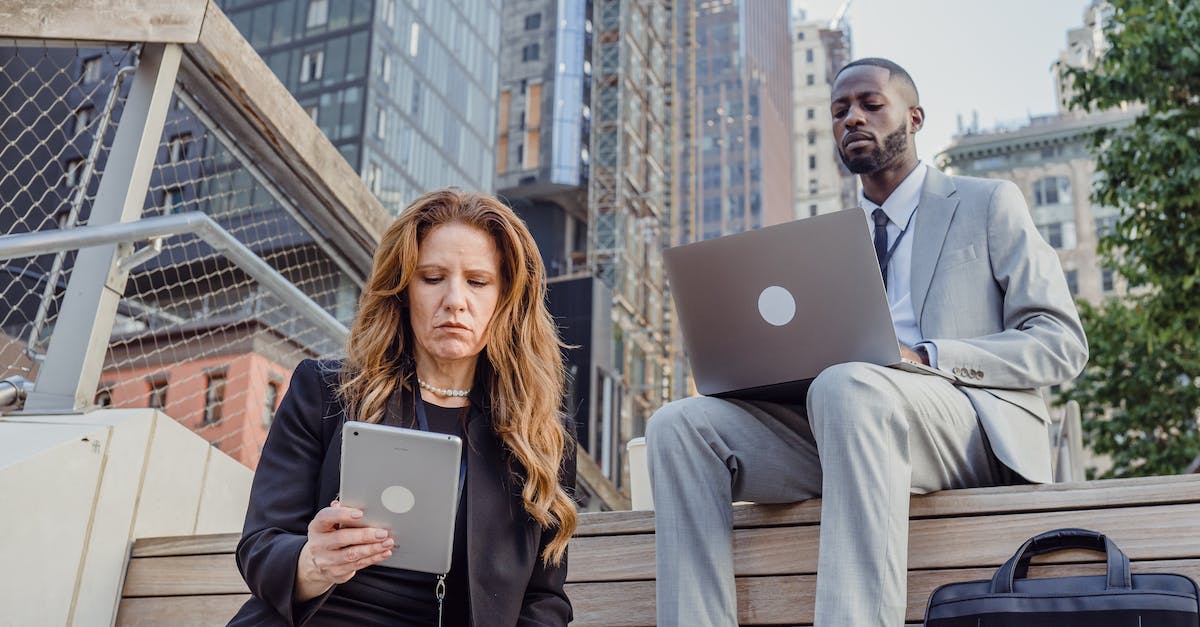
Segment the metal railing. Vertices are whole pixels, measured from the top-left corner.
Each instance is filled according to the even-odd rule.
[[[47,1],[36,24],[0,23],[0,324],[0,412],[24,400],[24,413],[75,413],[98,406],[159,408],[252,468],[271,418],[296,363],[306,357],[334,357],[340,352],[374,245],[389,217],[365,186],[216,7],[145,1],[111,9],[130,12],[129,19],[99,30],[84,11]]]

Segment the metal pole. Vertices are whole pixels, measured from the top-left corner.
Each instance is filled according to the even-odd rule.
[[[136,66],[127,66],[120,69],[116,75],[95,132],[95,138],[91,146],[72,200],[70,211],[61,228],[71,228],[76,225],[86,193],[95,172],[96,164],[114,108],[125,78],[135,70]],[[47,278],[40,304],[30,331],[25,352],[31,359],[40,360],[45,356],[36,351],[41,339],[40,336],[49,314],[50,307],[54,299],[65,259],[65,251],[56,254]]]
[[[103,246],[82,250],[76,260],[57,322],[33,392],[29,395],[25,407],[27,412],[46,411],[51,412],[80,411],[90,406],[100,377],[119,301],[123,294],[128,273],[119,263],[125,255],[126,244],[108,244]],[[93,226],[132,221],[140,217],[181,58],[181,47],[175,44],[148,44],[143,47],[129,96],[124,107],[89,221]]]

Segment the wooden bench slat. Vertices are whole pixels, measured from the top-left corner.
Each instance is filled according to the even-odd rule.
[[[136,540],[133,545],[131,553],[132,558],[167,556],[233,553],[236,549],[237,543],[240,538],[241,533],[228,533],[191,536],[179,536],[144,538]]]
[[[910,518],[988,515],[1002,513],[1070,510],[1200,502],[1200,475],[1178,475],[1053,484],[995,487],[945,491],[911,497]],[[739,505],[734,508],[734,528],[814,524],[819,522],[820,500],[814,499],[798,503],[778,505]],[[653,531],[654,520],[653,511],[582,513],[576,535],[580,537],[617,534],[649,533]]]
[[[248,589],[238,570],[232,553],[215,555],[136,558],[129,561],[122,597],[146,597],[248,593]]]
[[[815,584],[815,575],[762,576],[737,578],[739,624],[797,624],[812,625]],[[576,620],[571,624],[582,626],[620,625],[645,626],[654,624],[654,581],[635,581],[631,582],[567,584],[567,592],[575,608]],[[947,583],[989,579],[995,570],[979,568],[909,572],[907,621],[922,621],[928,597],[935,588]],[[1176,573],[1200,580],[1200,559],[1133,562],[1133,573]],[[1104,574],[1104,563],[1035,565],[1029,573],[1035,578]]]
[[[910,524],[909,567],[915,569],[993,567],[1002,563],[1028,538],[1047,530],[1064,527],[1083,527],[1106,533],[1133,559],[1166,559],[1200,557],[1200,504],[1172,505],[995,515],[982,517],[913,520]],[[819,526],[807,526],[740,529],[734,532],[735,575],[753,576],[816,573]],[[582,537],[572,540],[568,581],[629,581],[655,578],[654,536],[650,534]],[[1090,561],[1093,554],[1082,552],[1062,552],[1047,557],[1053,562]]]
[[[227,595],[180,597],[125,598],[120,601],[116,623],[117,627],[160,627],[164,625],[176,625],[193,627],[224,626],[250,597],[247,593]]]

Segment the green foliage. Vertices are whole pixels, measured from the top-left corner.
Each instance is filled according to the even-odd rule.
[[[1067,72],[1077,91],[1071,106],[1096,112],[1134,102],[1146,108],[1129,127],[1099,131],[1095,139],[1098,178],[1092,196],[1094,204],[1121,208],[1121,219],[1115,232],[1101,240],[1105,261],[1127,278],[1135,296],[1093,307],[1081,303],[1080,310],[1090,342],[1091,359],[1085,373],[1065,396],[1079,401],[1083,409],[1085,434],[1094,452],[1111,455],[1116,466],[1105,476],[1128,476],[1178,473],[1200,452],[1200,3],[1193,0],[1112,0],[1112,17],[1104,26],[1110,47],[1095,70],[1074,69]]]

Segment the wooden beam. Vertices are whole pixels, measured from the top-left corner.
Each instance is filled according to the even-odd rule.
[[[362,280],[368,275],[374,249],[392,217],[234,26],[215,4],[208,5],[198,43],[185,47],[179,81],[185,90],[228,135],[238,141],[238,146],[292,202],[325,245],[341,253]]]
[[[1175,475],[1055,484],[1029,485],[950,490],[912,497],[910,503],[910,519],[1017,512],[1052,511],[1125,507],[1147,504],[1200,503],[1200,475]],[[780,505],[747,504],[734,506],[734,527],[740,528],[818,524],[820,519],[820,499]],[[654,532],[654,512],[638,512],[581,513],[577,536],[643,533]]]
[[[0,39],[25,40],[59,40],[77,42],[133,43],[138,42],[191,44],[198,41],[209,0],[91,0],[84,2],[77,0],[24,0],[20,2],[0,2]]]
[[[122,599],[119,606],[116,623],[117,627],[156,627],[166,625],[197,627],[216,627],[226,625],[246,601],[251,597],[247,594],[234,594],[186,597],[167,597],[133,598]]]
[[[912,520],[909,531],[909,567],[918,569],[994,567],[1004,562],[1027,538],[1054,528],[1077,527],[1092,529],[1109,535],[1132,559],[1167,559],[1200,557],[1200,503],[1157,506],[957,517]],[[751,576],[816,573],[819,527],[815,525],[735,529],[733,541],[735,575]],[[655,578],[654,534],[579,537],[572,540],[568,581],[626,581]],[[1077,551],[1063,551],[1048,556],[1047,562],[1088,561],[1092,553]]]
[[[739,624],[778,625],[812,625],[816,578],[813,574],[788,576],[740,577],[736,579]],[[566,591],[574,607],[575,619],[571,625],[584,626],[624,625],[633,626],[655,625],[655,586],[653,580],[632,582],[567,584]],[[950,569],[929,571],[910,571],[908,575],[908,604],[905,620],[915,622],[922,621],[928,599],[934,589],[948,583],[990,579],[995,569]],[[1200,559],[1133,562],[1132,573],[1176,573],[1200,580]],[[1099,563],[1032,566],[1029,577],[1038,578],[1104,574],[1104,564]]]

